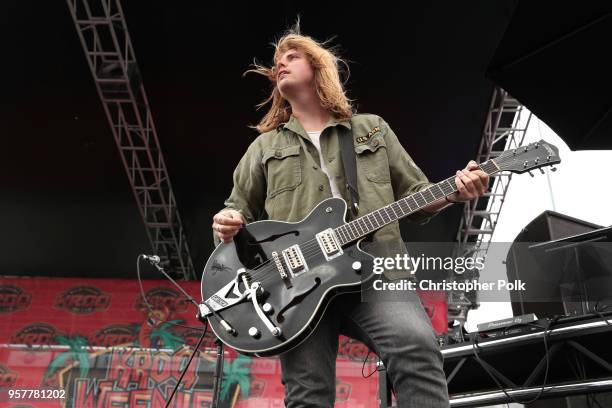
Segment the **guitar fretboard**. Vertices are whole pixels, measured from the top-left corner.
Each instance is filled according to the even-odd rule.
[[[425,189],[406,197],[400,199],[377,210],[371,212],[334,229],[334,230],[342,245],[346,244],[365,236],[381,228],[386,225],[409,215],[450,194],[454,193],[457,189],[454,180],[456,176],[452,176]],[[490,175],[499,171],[499,167],[491,159],[477,166],[482,170]]]

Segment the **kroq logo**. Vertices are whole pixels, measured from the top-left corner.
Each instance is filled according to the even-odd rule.
[[[69,311],[76,314],[89,314],[94,312],[106,310],[110,306],[111,295],[107,293],[104,293],[94,286],[76,286],[62,293],[56,298],[55,307]]]
[[[105,347],[110,347],[133,343],[137,338],[137,334],[134,329],[134,328],[128,325],[111,325],[98,330],[95,334],[90,337],[90,343],[93,345]]]
[[[149,304],[156,310],[163,310],[165,306],[171,311],[177,313],[186,312],[189,301],[180,293],[172,289],[164,287],[160,287],[156,288],[153,288],[144,293]],[[143,301],[142,296],[138,296],[135,307],[139,310],[144,311],[148,311],[147,304]]]
[[[12,285],[0,285],[0,313],[7,313],[14,312],[18,310],[28,309],[27,308],[30,304],[31,298],[31,294],[24,292],[20,287]]]
[[[0,365],[0,388],[13,388],[17,380],[18,376],[19,375],[15,372],[11,371],[6,367],[2,365]]]
[[[44,323],[34,323],[24,327],[15,333],[11,338],[11,343],[15,344],[38,345],[49,345],[54,343],[54,340],[57,335],[57,330],[51,325]]]

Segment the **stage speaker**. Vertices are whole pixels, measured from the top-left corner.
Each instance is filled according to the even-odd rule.
[[[577,310],[573,310],[577,307],[570,302],[562,303],[559,286],[551,285],[551,277],[536,273],[537,269],[531,264],[532,260],[524,256],[522,252],[526,246],[517,244],[524,242],[545,242],[568,237],[602,228],[602,226],[552,211],[547,210],[534,219],[518,234],[510,248],[506,260],[506,265],[508,280],[519,279],[526,283],[526,290],[522,292],[518,291],[510,291],[513,312],[515,316],[531,313],[535,313],[538,318],[550,317],[567,314],[579,314]],[[541,302],[524,301],[527,299],[543,299]],[[550,301],[543,301],[550,298]]]

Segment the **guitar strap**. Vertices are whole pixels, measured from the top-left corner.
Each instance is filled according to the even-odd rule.
[[[351,202],[350,203],[351,212],[356,217],[359,209],[359,195],[357,185],[356,158],[352,134],[352,131],[342,126],[337,126],[339,133],[340,144],[342,159],[346,182],[346,186],[349,192]]]

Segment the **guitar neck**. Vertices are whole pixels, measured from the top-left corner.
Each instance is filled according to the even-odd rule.
[[[395,221],[405,217],[420,210],[428,205],[457,191],[456,185],[454,181],[455,175],[425,189],[406,197],[400,199],[383,207],[333,229],[340,241],[341,245],[357,240]],[[477,166],[482,170],[490,175],[500,171],[499,166],[491,159]]]

